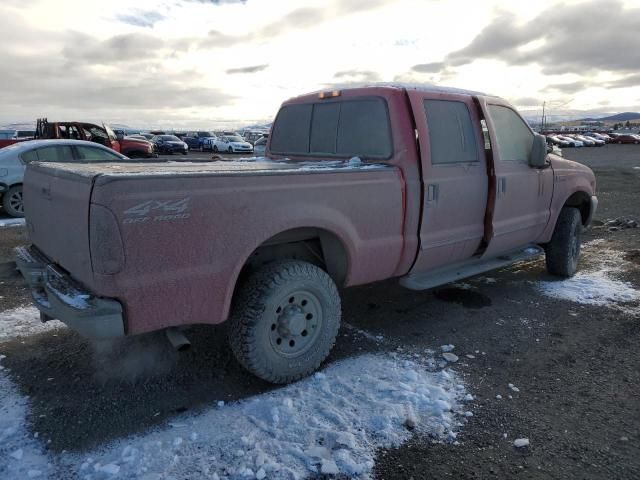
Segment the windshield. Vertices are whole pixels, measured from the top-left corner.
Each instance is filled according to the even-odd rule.
[[[229,136],[225,137],[231,142],[244,142],[244,140],[242,137],[238,136]]]
[[[165,141],[181,141],[178,137],[171,135],[162,135],[158,137]]]

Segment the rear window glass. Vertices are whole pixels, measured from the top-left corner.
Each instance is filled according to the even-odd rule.
[[[73,161],[74,159],[70,146],[50,146],[48,147],[40,148],[35,151],[37,154],[39,161],[44,162],[66,162]]]
[[[476,140],[469,111],[465,103],[455,101],[433,100],[425,100],[424,105],[429,132],[431,159],[432,164],[470,163],[479,161]]]
[[[309,153],[309,135],[311,116],[313,105],[309,104],[301,104],[299,105],[291,105],[283,107],[280,111],[273,129],[271,144],[271,151],[281,153]]]
[[[122,158],[115,154],[100,148],[96,148],[85,146],[76,146],[77,151],[81,160],[93,160],[114,161],[118,161]]]
[[[357,156],[385,159],[392,155],[392,143],[389,119],[385,101],[379,98],[361,99],[284,106],[280,111],[273,128],[270,151],[279,154],[289,154],[344,157]]]

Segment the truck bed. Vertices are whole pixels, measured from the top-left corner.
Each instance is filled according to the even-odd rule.
[[[309,230],[331,243],[342,245],[346,260],[343,285],[363,284],[396,275],[404,245],[404,183],[399,169],[393,166],[346,161],[295,162],[259,160],[192,163],[175,162],[153,163],[31,164],[27,170],[25,181],[25,207],[32,243],[39,251],[95,296],[118,300],[123,306],[126,334],[140,333],[170,326],[199,323],[219,323],[226,319],[236,283],[243,266],[259,247],[278,235]]]

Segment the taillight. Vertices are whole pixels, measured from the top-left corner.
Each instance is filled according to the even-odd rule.
[[[99,205],[92,204],[90,208],[90,249],[92,266],[94,273],[109,275],[115,274],[119,272],[124,268],[125,260],[124,251],[118,223],[114,214],[108,209]]]

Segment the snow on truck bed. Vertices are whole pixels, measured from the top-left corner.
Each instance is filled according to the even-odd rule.
[[[364,163],[357,157],[344,161],[339,160],[333,161],[322,160],[316,161],[310,161],[272,160],[266,157],[253,157],[227,161],[222,160],[214,161],[190,162],[173,161],[165,162],[105,162],[83,163],[38,163],[38,168],[62,171],[85,177],[92,177],[96,175],[117,176],[152,176],[175,175],[226,175],[249,174],[276,174],[309,172],[328,173],[379,170],[391,169],[390,165],[373,163]]]

